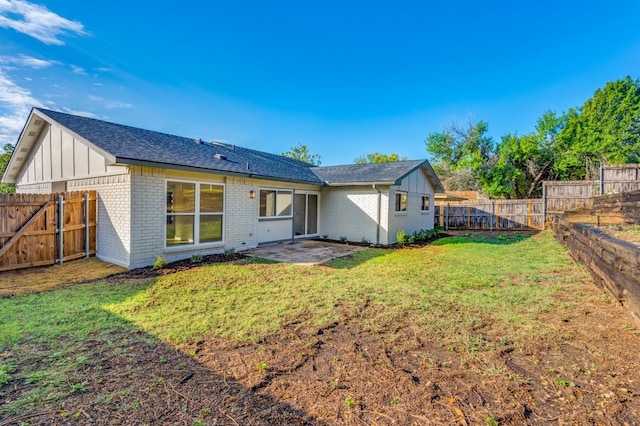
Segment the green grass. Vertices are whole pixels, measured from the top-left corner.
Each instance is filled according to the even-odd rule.
[[[531,237],[507,237],[492,239],[468,237],[448,237],[420,249],[389,250],[369,249],[321,266],[306,267],[260,262],[208,265],[150,280],[135,280],[122,284],[97,283],[80,285],[45,293],[0,299],[0,380],[6,382],[16,378],[30,381],[34,388],[20,400],[0,409],[0,414],[21,410],[58,399],[70,393],[84,391],[86,383],[68,378],[92,357],[96,344],[116,350],[143,338],[150,345],[157,339],[176,346],[197,341],[207,336],[256,341],[279,330],[283,324],[295,320],[304,328],[310,329],[347,316],[354,317],[369,329],[387,331],[406,320],[415,325],[416,332],[430,334],[455,351],[471,354],[492,349],[502,341],[516,342],[525,337],[545,332],[537,317],[542,313],[565,307],[556,294],[562,292],[580,297],[577,291],[586,272],[573,264],[563,248],[547,232]]]

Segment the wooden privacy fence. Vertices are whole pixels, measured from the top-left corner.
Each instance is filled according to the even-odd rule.
[[[531,199],[529,200],[495,200],[487,202],[466,202],[437,205],[435,209],[435,223],[447,230],[536,230],[543,229],[544,225],[543,204],[541,199]]]
[[[51,194],[0,194],[0,271],[52,264],[88,256],[96,253],[96,191]]]
[[[543,183],[543,200],[545,200],[545,212],[550,215],[560,214],[566,211],[593,207],[593,198],[600,195],[640,190],[640,164],[625,164],[604,166],[600,168],[600,180],[572,181],[547,181]]]

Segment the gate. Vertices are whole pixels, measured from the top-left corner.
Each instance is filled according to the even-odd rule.
[[[52,194],[0,194],[0,271],[49,265],[96,254],[96,191]]]

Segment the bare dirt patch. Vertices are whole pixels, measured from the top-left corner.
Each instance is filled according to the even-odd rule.
[[[594,302],[584,306],[569,306],[562,318],[551,314],[545,319],[548,327],[545,339],[533,338],[517,345],[505,340],[489,321],[482,325],[485,341],[496,349],[476,353],[449,348],[437,337],[422,333],[416,325],[405,320],[382,329],[363,329],[362,318],[376,307],[366,304],[356,311],[345,312],[340,321],[324,325],[311,332],[300,330],[295,320],[285,325],[281,331],[258,342],[236,342],[212,337],[177,350],[141,334],[137,337],[114,336],[115,348],[87,338],[86,345],[93,355],[68,379],[83,386],[56,406],[0,421],[0,425],[27,423],[32,425],[61,424],[290,425],[349,425],[498,424],[503,425],[574,424],[627,425],[640,424],[640,372],[637,355],[640,348],[638,334],[625,326],[624,315],[615,304],[596,299],[601,295],[594,287],[584,289],[594,295]],[[2,400],[6,402],[28,390],[31,385],[23,381],[3,388]],[[48,354],[46,347],[31,351],[34,364]]]

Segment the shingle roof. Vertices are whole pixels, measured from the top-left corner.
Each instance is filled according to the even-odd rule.
[[[402,179],[418,168],[423,168],[427,174],[437,192],[443,191],[442,186],[429,164],[427,160],[412,160],[387,163],[376,163],[358,164],[339,166],[317,167],[312,169],[316,175],[328,185],[333,186],[352,185],[375,184],[383,184],[392,185],[399,184]]]
[[[301,182],[322,185],[323,183],[311,170],[311,165],[301,161],[273,154],[220,143],[198,143],[193,139],[112,123],[100,120],[38,108],[34,110],[69,129],[107,153],[115,157],[117,163],[132,164],[153,164],[161,166],[214,171],[268,178],[279,180]],[[227,159],[216,158],[216,154],[220,157]]]

